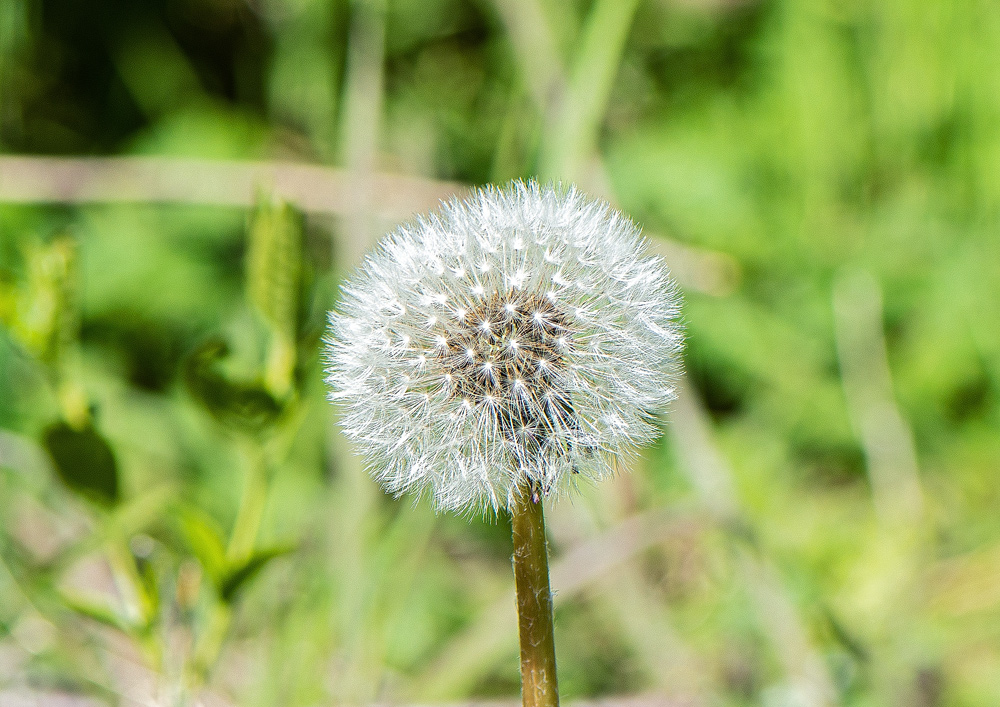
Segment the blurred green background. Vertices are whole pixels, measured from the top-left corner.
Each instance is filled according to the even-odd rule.
[[[1,0],[0,5],[0,626],[0,704],[70,695],[82,704],[312,705],[518,699],[519,684],[508,521],[436,516],[427,504],[388,498],[367,478],[338,435],[322,383],[321,336],[341,276],[391,224],[469,185],[531,177],[574,181],[635,217],[676,274],[686,297],[686,377],[662,438],[621,477],[549,509],[560,678],[564,699],[641,697],[659,705],[1000,705],[1000,105],[1000,6],[978,0],[852,2],[793,0]],[[42,157],[123,157],[55,162]]]

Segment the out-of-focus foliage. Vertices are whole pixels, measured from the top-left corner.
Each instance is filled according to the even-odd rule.
[[[550,510],[561,686],[566,698],[646,692],[726,705],[979,705],[1000,703],[1000,139],[1000,15],[983,2],[748,0],[475,0],[158,0],[154,2],[5,0],[0,3],[0,153],[118,154],[297,160],[479,183],[543,173],[611,198],[645,227],[678,274],[686,296],[687,388],[664,438],[625,476]],[[144,205],[0,206],[0,691],[63,689],[112,702],[138,684],[153,684],[164,704],[204,688],[242,705],[302,705],[516,696],[519,687],[506,520],[468,522],[381,495],[337,436],[323,389],[319,340],[340,277],[369,234],[364,219],[328,220],[271,200],[264,183],[256,209]]]

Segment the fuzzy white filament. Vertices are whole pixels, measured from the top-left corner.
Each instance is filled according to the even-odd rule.
[[[390,493],[429,492],[438,508],[470,512],[507,508],[529,486],[546,494],[563,489],[581,478],[598,480],[612,473],[612,460],[655,437],[654,418],[674,396],[673,382],[680,346],[679,295],[661,259],[643,255],[644,243],[635,224],[603,203],[589,200],[574,188],[563,190],[516,182],[506,189],[485,188],[465,201],[454,201],[387,236],[343,287],[340,311],[331,313],[327,355],[331,399],[343,406],[342,428],[365,455],[370,472]]]

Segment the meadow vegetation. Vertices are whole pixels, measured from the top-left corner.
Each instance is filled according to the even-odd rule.
[[[152,2],[5,0],[0,12],[0,695],[70,693],[102,704],[155,698],[170,706],[192,696],[250,707],[516,699],[519,689],[509,521],[504,517],[460,518],[381,493],[339,434],[324,386],[321,338],[341,278],[386,229],[466,186],[528,177],[575,182],[634,217],[673,270],[685,298],[685,380],[660,440],[618,476],[548,510],[560,682],[565,700],[642,694],[714,705],[974,706],[1000,703],[1000,83],[1000,14],[974,0],[851,2],[791,0],[159,0]],[[73,163],[91,191],[60,182],[46,156],[131,159]],[[250,162],[259,170],[246,184],[226,170]],[[100,180],[132,168],[142,179]],[[291,175],[298,162],[330,168]]]

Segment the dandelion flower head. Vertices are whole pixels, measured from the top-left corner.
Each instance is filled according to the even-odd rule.
[[[507,188],[483,188],[465,201],[453,200],[436,212],[396,229],[377,246],[343,287],[339,311],[332,313],[326,351],[331,399],[341,405],[343,430],[365,456],[370,471],[388,492],[429,494],[438,508],[466,512],[512,508],[520,494],[545,495],[566,489],[581,479],[599,480],[612,474],[615,459],[656,437],[655,418],[675,396],[674,381],[680,347],[679,294],[661,259],[643,254],[645,243],[634,223],[602,202],[590,200],[574,188],[564,189],[515,182]]]

